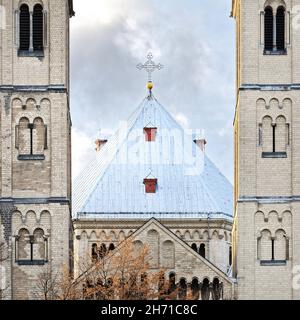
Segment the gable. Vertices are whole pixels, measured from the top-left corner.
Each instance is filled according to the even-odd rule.
[[[198,278],[201,283],[206,277],[211,283],[216,276],[223,282],[226,282],[230,287],[233,283],[232,281],[227,275],[206,259],[201,256],[196,252],[185,242],[168,229],[157,220],[155,219],[151,219],[135,232],[131,236],[135,241],[138,240],[144,244],[149,245],[151,254],[154,261],[152,268],[161,268],[169,271],[175,271],[177,279],[184,278],[190,283],[195,278]]]

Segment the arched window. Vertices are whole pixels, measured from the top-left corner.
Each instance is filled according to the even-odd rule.
[[[194,242],[191,246],[192,249],[196,252],[198,252],[197,246]]]
[[[172,298],[172,294],[175,292],[176,292],[177,288],[176,281],[176,277],[175,273],[170,273],[169,276],[169,282],[168,295],[171,296],[170,298]]]
[[[24,117],[20,119],[19,124],[16,129],[16,146],[19,150],[19,154],[22,155],[29,155],[31,151],[31,147],[30,143],[31,139],[29,125],[30,124],[29,119],[28,119]]]
[[[46,149],[47,133],[47,128],[44,124],[43,120],[40,118],[36,118],[33,123],[32,140],[33,145],[32,147],[33,151],[32,149],[33,154],[37,155],[41,155],[43,154],[45,149]]]
[[[17,260],[31,260],[31,252],[30,235],[28,230],[26,229],[21,229],[18,234],[17,248],[16,259]]]
[[[93,262],[97,261],[98,257],[98,251],[97,244],[95,243],[93,244],[92,245],[92,249],[91,253],[92,259]]]
[[[33,260],[47,260],[46,257],[46,247],[45,242],[44,231],[41,229],[36,229],[33,234]]]
[[[261,233],[260,239],[259,237],[258,240],[258,259],[259,259],[263,261],[268,261],[273,260],[273,250],[274,250],[273,246],[273,242],[271,236],[271,232],[268,230],[263,230]]]
[[[286,122],[286,120],[284,116],[280,116],[276,118],[275,137],[275,143],[276,141],[275,150],[277,152],[286,152],[286,148],[289,142],[288,141],[288,133],[289,127]]]
[[[285,8],[282,6],[281,6],[277,8],[276,19],[276,43],[277,49],[278,51],[282,51],[285,50]]]
[[[149,267],[152,268],[158,268],[159,260],[159,234],[156,230],[152,229],[153,230],[149,230],[147,234],[147,243],[149,244],[150,248],[150,256],[151,258],[149,262]]]
[[[213,300],[220,300],[221,296],[221,286],[218,278],[216,278],[213,280],[212,289],[212,296]]]
[[[48,242],[43,230],[38,228],[33,232],[32,236],[27,229],[21,229],[18,234],[16,238],[15,253],[16,251],[16,262],[20,265],[42,265],[48,261]]]
[[[99,251],[99,255],[100,259],[104,258],[107,252],[107,249],[105,244],[103,242],[102,245],[100,247]]]
[[[193,300],[199,300],[200,294],[200,289],[199,282],[197,278],[194,278],[192,281],[191,285],[192,297]]]
[[[43,9],[42,5],[38,4],[37,3],[34,7],[33,14],[33,49],[36,51],[42,51],[43,49]]]
[[[179,283],[179,285],[178,296],[179,300],[185,300],[187,297],[187,286],[186,279],[182,278]]]
[[[287,240],[285,232],[283,230],[280,230],[276,231],[274,242],[274,259],[276,260],[283,261],[287,260]]]
[[[265,42],[264,40],[265,46],[265,51],[273,51],[273,32],[274,34],[273,27],[274,25],[273,20],[273,9],[269,6],[265,8],[264,17],[264,36]]]
[[[30,16],[29,9],[28,5],[24,4],[23,3],[20,7],[19,25],[20,25],[19,39],[19,43],[20,43],[19,49],[23,51],[28,51],[30,47]]]
[[[232,248],[230,245],[229,250],[229,266],[233,265],[232,264]]]
[[[210,296],[210,288],[209,281],[206,277],[203,281],[201,289],[201,299],[204,300],[209,300]]]
[[[15,143],[16,147],[19,151],[19,155],[18,160],[29,160],[33,159],[38,160],[44,160],[45,158],[44,154],[44,150],[47,149],[47,127],[41,118],[36,118],[31,124],[27,118],[24,117],[20,119],[19,123],[16,127],[16,141]]]
[[[175,266],[175,246],[173,242],[169,240],[166,240],[162,245],[162,253],[161,255],[162,267],[165,268],[173,269]]]
[[[202,243],[200,246],[199,250],[199,254],[204,258],[206,257],[206,253],[205,250],[206,252],[205,246],[206,245]]]
[[[108,248],[109,251],[114,251],[115,250],[115,246],[112,242],[109,246],[109,250]]]

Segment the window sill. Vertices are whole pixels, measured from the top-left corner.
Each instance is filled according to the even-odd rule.
[[[285,152],[262,152],[262,158],[287,158],[287,153]]]
[[[15,262],[17,263],[17,264],[21,266],[27,266],[40,265],[44,265],[49,261],[43,260],[19,260]]]
[[[287,55],[287,51],[286,49],[284,50],[271,51],[269,50],[264,50],[264,55]]]
[[[260,263],[261,266],[285,266],[287,264],[286,260],[261,260]]]
[[[31,51],[27,50],[19,50],[18,52],[18,56],[21,57],[44,57],[44,51],[42,50]]]
[[[45,156],[43,155],[19,155],[18,158],[18,160],[23,161],[40,161],[45,160]]]

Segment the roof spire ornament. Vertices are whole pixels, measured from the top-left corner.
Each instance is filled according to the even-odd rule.
[[[160,64],[155,64],[155,62],[153,60],[153,54],[151,53],[150,52],[147,56],[147,60],[144,64],[140,63],[136,66],[139,70],[143,70],[144,69],[148,74],[148,80],[147,87],[150,93],[150,97],[151,96],[153,87],[152,77],[152,73],[156,70],[161,70],[163,67],[163,65],[159,63]]]

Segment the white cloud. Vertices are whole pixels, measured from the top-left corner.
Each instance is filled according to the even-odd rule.
[[[74,180],[78,175],[84,168],[89,162],[93,155],[94,149],[95,149],[94,140],[93,138],[88,136],[85,132],[81,131],[76,128],[72,128],[72,175]]]
[[[180,113],[177,113],[174,117],[179,124],[184,128],[187,129],[189,126],[189,120],[183,113],[179,112]]]

